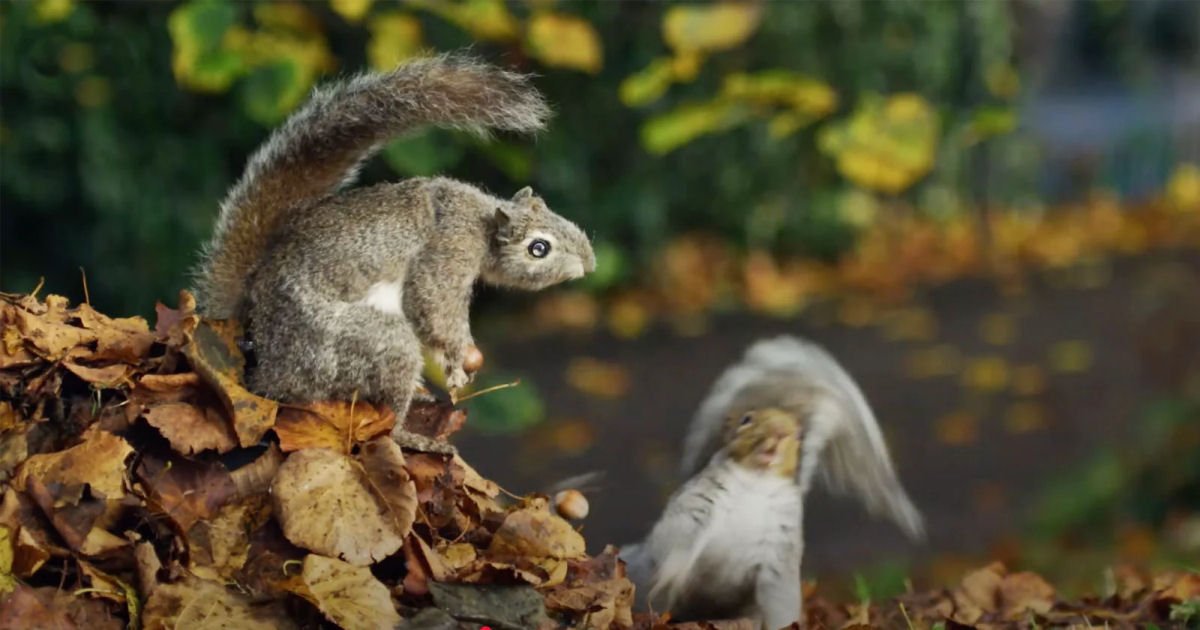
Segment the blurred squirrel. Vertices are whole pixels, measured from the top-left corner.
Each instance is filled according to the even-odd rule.
[[[412,61],[390,72],[366,74],[321,87],[251,157],[241,180],[229,191],[195,277],[199,309],[205,317],[242,319],[256,348],[258,364],[249,384],[257,393],[287,402],[357,397],[391,406],[399,419],[392,436],[409,446],[435,447],[405,429],[403,420],[423,370],[422,343],[429,349],[446,374],[448,388],[459,388],[471,380],[463,365],[473,341],[469,324],[469,304],[476,279],[501,287],[535,290],[583,276],[596,266],[589,239],[575,224],[554,213],[527,186],[508,200],[494,197],[471,185],[445,177],[417,178],[344,191],[362,164],[391,138],[429,125],[483,132],[489,128],[528,132],[542,129],[551,111],[525,75],[500,70],[458,53]]]
[[[692,422],[684,444],[683,471],[691,478],[670,498],[664,512],[644,541],[621,550],[640,604],[680,619],[752,617],[760,629],[774,630],[803,620],[800,570],[803,548],[802,523],[804,498],[818,469],[834,489],[852,489],[871,511],[888,515],[914,540],[923,537],[922,520],[895,475],[876,420],[857,385],[828,353],[810,342],[786,336],[757,342],[717,380]]]

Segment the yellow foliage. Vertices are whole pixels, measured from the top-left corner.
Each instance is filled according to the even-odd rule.
[[[994,356],[988,356],[969,361],[962,377],[963,385],[971,390],[986,391],[996,391],[1007,387],[1010,380],[1009,365],[1002,357]]]
[[[356,23],[360,22],[370,9],[375,0],[328,0],[332,9],[350,23]]]
[[[457,25],[477,39],[498,42],[509,42],[517,39],[520,34],[520,23],[512,14],[503,0],[407,0],[410,6],[422,8]]]
[[[75,0],[38,0],[34,5],[34,13],[37,20],[43,23],[54,23],[68,18],[74,9],[75,5]]]
[[[729,97],[745,99],[758,104],[787,106],[814,119],[831,113],[837,105],[837,96],[833,89],[825,82],[782,69],[773,69],[752,74],[746,73],[735,73],[725,77],[722,89],[722,94]]]
[[[990,93],[998,98],[1007,99],[1015,97],[1019,94],[1021,85],[1020,77],[1015,67],[1007,63],[996,63],[989,66],[985,72],[985,83]]]
[[[684,105],[650,119],[642,127],[640,136],[643,146],[652,153],[661,155],[669,152],[691,141],[700,136],[731,128],[745,121],[749,115],[749,111],[742,104],[719,98],[711,101]]]
[[[659,99],[674,81],[675,72],[672,58],[661,57],[653,61],[644,69],[625,78],[619,88],[619,97],[624,104],[632,107],[649,104]]]
[[[1093,363],[1093,353],[1092,348],[1086,341],[1078,340],[1057,342],[1050,348],[1049,357],[1052,368],[1061,373],[1080,373],[1089,370]]]
[[[529,52],[547,66],[569,68],[594,74],[601,69],[603,62],[603,49],[599,36],[589,22],[581,18],[566,14],[543,12],[534,15],[528,24],[527,41]]]
[[[674,6],[668,9],[663,19],[662,26],[664,39],[675,51],[718,51],[730,49],[746,41],[757,29],[761,15],[760,5],[741,2],[722,2],[708,5],[690,5]]]
[[[1166,189],[1166,198],[1171,207],[1178,211],[1200,211],[1200,167],[1192,163],[1184,163],[1177,166],[1169,180]]]
[[[240,56],[224,49],[223,42],[228,39],[229,25],[233,15],[203,15],[207,11],[217,13],[225,8],[217,5],[184,4],[174,9],[168,18],[168,28],[173,44],[172,68],[178,82],[193,90],[212,92],[224,92],[244,70],[244,64]],[[225,26],[220,26],[222,21],[226,21]]]
[[[859,186],[892,194],[903,191],[929,172],[933,166],[940,129],[939,119],[932,106],[921,96],[909,93],[895,95],[885,100],[873,95],[865,97],[850,118],[829,125],[822,129],[818,139],[820,150],[835,159],[838,171]]]
[[[671,59],[671,70],[676,81],[690,81],[696,78],[703,63],[704,59],[704,55],[696,51],[687,50],[676,51],[676,53]]]
[[[371,34],[367,47],[368,60],[373,68],[382,71],[390,71],[402,62],[420,54],[424,48],[421,25],[417,18],[408,14],[392,12],[374,16],[368,21],[368,28]]]

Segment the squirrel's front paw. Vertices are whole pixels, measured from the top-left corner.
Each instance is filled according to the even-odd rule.
[[[467,385],[472,379],[460,364],[454,367],[447,366],[445,370],[446,378],[446,387],[451,390],[458,389]]]

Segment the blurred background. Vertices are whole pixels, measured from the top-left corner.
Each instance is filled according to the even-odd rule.
[[[807,576],[884,596],[913,580],[946,582],[988,557],[1053,575],[1064,587],[1095,590],[1101,569],[1116,563],[1195,568],[1200,560],[1200,2],[1155,0],[872,1],[681,4],[536,0],[112,3],[41,0],[0,4],[0,289],[83,296],[82,267],[92,304],[113,315],[152,315],[156,299],[173,305],[225,193],[253,149],[324,77],[392,66],[424,51],[472,47],[481,56],[532,73],[558,112],[550,130],[536,138],[501,137],[488,142],[437,130],[393,142],[363,173],[364,182],[443,172],[507,195],[528,184],[595,237],[599,270],[585,281],[534,296],[481,291],[473,325],[488,360],[479,387],[521,380],[519,386],[475,397],[460,445],[476,468],[516,493],[532,491],[579,472],[605,470],[584,527],[591,546],[640,538],[678,482],[676,465],[683,429],[710,382],[755,338],[783,332],[811,336],[843,360],[877,410],[906,485],[929,519],[930,541],[915,547],[849,502],[817,493],[807,514]]]

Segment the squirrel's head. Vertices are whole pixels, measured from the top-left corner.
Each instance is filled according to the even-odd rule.
[[[482,278],[488,284],[530,290],[537,290],[566,281],[581,278],[595,269],[595,258],[590,242],[582,230],[573,223],[550,210],[543,201],[528,186],[515,194],[512,200],[496,208],[493,216],[494,234],[488,259],[483,267]]]
[[[731,459],[746,468],[775,474],[787,478],[793,477],[796,471],[802,434],[802,425],[795,415],[779,408],[769,407],[734,415],[726,420],[726,450]]]

